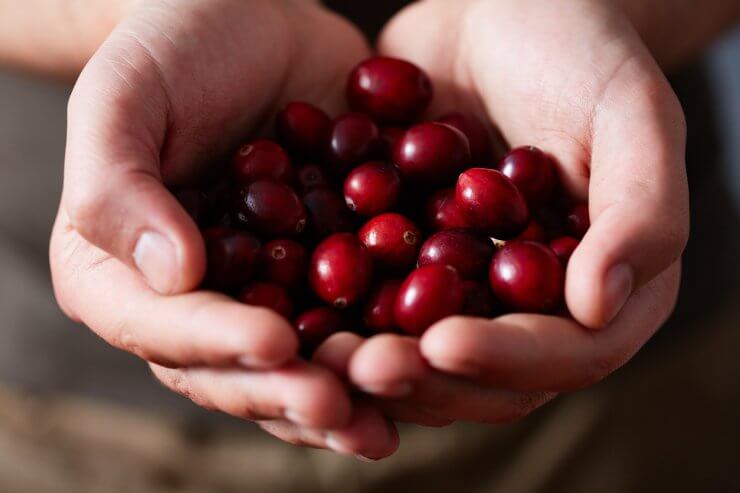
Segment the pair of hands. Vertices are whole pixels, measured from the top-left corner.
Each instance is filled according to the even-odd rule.
[[[311,362],[296,360],[297,340],[289,323],[269,311],[240,304],[216,293],[194,292],[205,271],[204,246],[196,226],[165,187],[187,182],[206,163],[257,131],[289,100],[308,100],[335,114],[341,109],[347,72],[371,52],[359,31],[312,0],[155,0],[143,3],[119,25],[83,70],[70,100],[64,191],[51,242],[51,266],[57,298],[65,313],[88,326],[113,345],[144,358],[164,385],[206,407],[258,422],[261,427],[285,441],[376,459],[391,455],[398,446],[397,420],[438,427],[460,419],[491,423],[519,419],[560,393],[592,385],[626,362],[646,342],[673,310],[680,276],[679,260],[688,235],[688,196],[684,165],[685,130],[681,108],[663,75],[626,16],[609,2],[532,0],[425,0],[403,10],[387,26],[377,47],[381,53],[411,60],[425,69],[435,83],[434,113],[459,108],[496,122],[512,145],[535,144],[557,157],[564,184],[574,196],[589,200],[592,226],[568,265],[565,299],[575,320],[535,315],[509,315],[492,320],[455,317],[437,323],[420,340],[387,334],[364,340],[350,333],[337,334],[320,347]]]

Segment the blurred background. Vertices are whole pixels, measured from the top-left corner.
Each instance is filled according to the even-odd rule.
[[[597,387],[561,398],[520,423],[504,426],[457,424],[444,429],[403,428],[400,452],[379,464],[365,464],[325,452],[299,449],[272,440],[248,423],[207,413],[157,385],[142,362],[106,346],[86,329],[66,320],[55,304],[48,272],[47,242],[61,190],[65,132],[66,102],[71,87],[0,71],[0,492],[314,492],[387,492],[412,490],[435,492],[542,492],[740,491],[740,153],[740,30],[735,30],[698,63],[671,77],[687,112],[689,128],[688,166],[692,193],[692,236],[685,258],[683,286],[675,316],[631,363]],[[364,20],[371,35],[389,14],[377,9]]]

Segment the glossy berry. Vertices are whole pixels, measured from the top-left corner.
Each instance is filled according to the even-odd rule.
[[[563,265],[567,265],[570,258],[580,242],[575,238],[567,236],[563,236],[550,241],[550,247],[559,259]]]
[[[267,139],[257,139],[246,144],[237,151],[232,161],[232,170],[235,180],[242,185],[246,185],[257,180],[270,179],[290,184],[294,178],[293,170],[289,155],[276,143]]]
[[[371,118],[364,114],[358,113],[347,113],[334,120],[330,129],[327,153],[327,158],[339,174],[344,173],[352,167],[372,158],[378,147],[379,132],[378,128]]]
[[[306,211],[300,199],[292,188],[283,183],[269,180],[260,180],[254,182],[243,189],[239,204],[239,220],[248,227],[269,235],[293,235],[300,234],[305,229],[307,221]]]
[[[449,266],[435,265],[427,265],[417,269],[410,274],[403,283],[399,291],[394,308],[394,316],[399,327],[410,334],[419,336],[433,324],[442,319],[460,313],[464,307],[465,295],[461,279],[455,270]]]
[[[302,245],[290,239],[275,239],[263,245],[259,252],[258,263],[261,277],[269,282],[277,284],[289,290],[295,290],[301,287],[304,281],[308,264],[308,253]]]
[[[560,261],[550,248],[539,243],[514,241],[508,243],[496,252],[490,267],[489,276],[490,285],[497,298],[510,309],[523,312],[544,313],[550,312],[559,306],[563,300],[564,280],[564,269]]]
[[[354,304],[368,289],[372,280],[372,258],[369,251],[354,235],[347,233],[341,233],[330,236],[318,245],[312,256],[309,269],[309,278],[312,289],[320,298],[338,308],[343,308]]]
[[[364,164],[354,169],[347,177],[344,183],[344,197],[348,208],[356,213],[367,216],[373,216],[391,210],[398,200],[401,189],[401,181],[399,173],[395,167],[386,163],[377,161]]]
[[[301,314],[295,319],[294,323],[301,347],[304,353],[310,354],[312,352],[333,334],[347,329],[347,322],[342,313],[327,307],[318,307],[309,310]]]
[[[534,219],[531,219],[526,229],[520,234],[516,236],[515,240],[526,241],[533,241],[542,243],[546,242],[547,236],[545,229],[541,226],[539,222]]]
[[[207,270],[205,284],[210,287],[217,289],[230,289],[244,284],[250,280],[255,269],[255,265],[260,247],[260,243],[256,237],[251,234],[226,228],[218,227],[207,230],[203,233],[207,254]]]
[[[291,102],[276,116],[276,133],[280,142],[291,151],[301,156],[308,157],[321,157],[327,143],[331,121],[328,115],[322,110],[311,104],[303,102]]]
[[[338,232],[347,232],[354,230],[354,221],[351,213],[347,207],[342,196],[329,187],[316,187],[303,194],[303,201],[308,211],[312,230],[321,237]]]
[[[370,219],[358,232],[359,239],[368,249],[378,267],[385,271],[403,271],[412,267],[416,259],[418,251],[421,245],[421,231],[411,220],[400,214],[394,213],[386,213]]]
[[[393,58],[377,56],[366,60],[357,66],[350,75],[347,87],[347,98],[351,108],[368,114],[378,121],[385,123],[399,123],[410,122],[416,119],[424,112],[431,100],[433,93],[432,84],[428,77],[419,67],[406,61]]]
[[[498,239],[509,239],[521,233],[527,227],[529,220],[528,208],[523,197],[516,187],[505,175],[495,170],[480,168],[473,168],[466,171],[459,176],[456,189],[456,201],[464,211],[471,225]]]
[[[378,153],[381,158],[387,160],[392,160],[395,147],[404,135],[406,131],[402,128],[396,127],[383,127],[380,131],[378,146]]]
[[[439,117],[437,121],[451,126],[462,132],[467,138],[470,146],[471,160],[474,165],[484,167],[492,162],[493,157],[491,140],[485,125],[476,117],[470,114],[458,112],[452,112]]]
[[[565,229],[568,234],[576,238],[581,239],[583,238],[590,227],[590,221],[588,205],[583,203],[574,206],[568,213],[565,220]]]
[[[528,204],[532,207],[549,202],[555,189],[556,177],[555,168],[551,160],[546,154],[536,147],[528,146],[514,149],[505,156],[499,166],[500,171],[510,179],[517,187],[525,198]]]
[[[282,286],[275,284],[263,282],[255,282],[246,287],[236,298],[243,303],[254,306],[269,308],[287,319],[291,318],[293,311],[293,303],[288,293]]]
[[[451,188],[438,191],[428,200],[424,210],[426,226],[435,231],[457,228],[465,228],[469,226],[469,222],[464,212],[455,200],[455,188]]]
[[[466,137],[459,130],[444,124],[432,122],[418,124],[410,128],[396,145],[393,160],[404,178],[413,183],[433,185],[450,182],[470,161],[470,148]]]
[[[463,288],[465,295],[465,301],[461,314],[467,316],[485,318],[490,318],[496,315],[497,309],[495,298],[489,286],[477,281],[468,280],[463,282]]]
[[[200,190],[192,188],[187,188],[179,191],[175,195],[178,201],[183,208],[194,221],[196,224],[200,224],[204,221],[207,207],[207,197],[205,193]]]
[[[296,175],[299,189],[304,192],[316,187],[327,187],[331,183],[324,169],[320,165],[308,163],[300,166],[296,169]]]
[[[418,261],[419,266],[436,264],[452,266],[463,279],[478,279],[485,278],[487,270],[494,252],[494,246],[490,238],[483,234],[470,229],[453,229],[439,232],[429,237],[422,246],[419,254]]]
[[[396,299],[401,285],[401,281],[395,280],[385,280],[372,291],[368,298],[363,311],[363,320],[366,327],[377,333],[396,332],[397,326],[395,321],[394,310]]]

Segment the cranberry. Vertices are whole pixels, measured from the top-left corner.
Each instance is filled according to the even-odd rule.
[[[320,109],[308,103],[302,102],[290,102],[276,117],[276,133],[280,141],[291,151],[301,156],[320,157],[325,148],[328,138],[331,121],[328,115]]]
[[[237,231],[227,228],[218,227],[207,230],[203,233],[207,252],[207,271],[205,284],[216,289],[230,289],[248,282],[252,275],[260,247],[260,242],[251,234]]]
[[[380,131],[378,146],[378,151],[383,159],[392,160],[394,148],[404,135],[406,131],[405,129],[397,127],[383,127]]]
[[[555,168],[551,160],[546,154],[536,147],[528,146],[514,149],[507,154],[500,164],[499,170],[510,179],[518,188],[530,206],[534,206],[546,203],[550,200],[555,187],[556,177]]]
[[[318,346],[335,333],[346,329],[347,322],[342,314],[336,310],[326,307],[319,307],[308,310],[297,317],[294,323],[302,349],[309,354],[315,350]]]
[[[455,200],[455,188],[450,188],[438,191],[429,199],[425,207],[425,220],[428,227],[435,231],[447,229],[460,228],[468,227],[469,223],[463,211]]]
[[[386,213],[370,219],[358,232],[359,239],[368,249],[379,267],[386,271],[402,271],[411,267],[416,259],[417,253],[421,243],[421,231],[411,220],[400,214],[394,213]]]
[[[397,144],[394,150],[394,162],[398,167],[403,177],[414,183],[429,184],[441,184],[452,180],[470,161],[470,149],[467,139],[463,133],[453,127],[444,124],[432,122],[427,122],[411,127]]]
[[[347,233],[340,233],[330,236],[318,245],[313,254],[309,269],[309,279],[314,292],[322,299],[338,308],[343,308],[353,304],[367,291],[372,279],[372,258],[369,251],[354,235]]]
[[[196,224],[200,224],[203,222],[206,211],[207,203],[207,197],[205,193],[197,189],[188,188],[180,190],[176,193],[176,197],[180,204],[195,222]]]
[[[344,195],[347,206],[356,213],[367,216],[373,216],[390,210],[398,200],[401,187],[400,175],[394,166],[378,161],[364,164],[354,169],[347,177],[344,184]]]
[[[299,189],[305,192],[316,187],[325,187],[330,185],[330,181],[327,176],[326,173],[322,167],[316,164],[312,164],[305,164],[297,168],[296,172]]]
[[[394,308],[394,314],[396,322],[400,328],[413,335],[421,335],[429,326],[446,317],[460,313],[464,306],[465,296],[461,279],[453,267],[438,265],[427,265],[417,269],[410,274],[403,283],[399,291]]]
[[[590,222],[588,205],[584,203],[581,203],[574,206],[568,213],[565,222],[565,229],[568,234],[579,239],[584,237],[590,226]]]
[[[277,239],[264,244],[260,250],[258,259],[261,276],[270,282],[278,284],[289,290],[298,289],[302,284],[307,270],[308,260],[308,255],[305,248],[301,244],[289,239]]]
[[[544,228],[535,219],[531,219],[526,229],[514,239],[522,241],[528,241],[545,242],[547,238],[547,234]]]
[[[472,317],[487,318],[493,317],[496,313],[496,302],[490,287],[480,282],[469,280],[463,282],[463,288],[465,295],[465,302],[461,314]]]
[[[425,111],[431,100],[433,93],[432,84],[428,77],[419,67],[406,61],[393,58],[377,56],[366,60],[357,66],[350,75],[347,87],[347,97],[349,104],[354,110],[366,113],[381,122],[388,123],[410,122],[416,119]]]
[[[579,240],[575,238],[567,236],[563,236],[550,241],[550,247],[563,264],[567,265],[568,261],[579,244]]]
[[[330,130],[327,157],[340,174],[356,165],[371,158],[378,148],[379,130],[375,123],[366,115],[359,113],[348,113],[339,117],[333,122]]]
[[[241,292],[236,298],[243,303],[250,305],[268,308],[288,319],[292,316],[293,308],[293,304],[291,298],[284,288],[279,285],[265,282],[255,282],[250,285]]]
[[[476,279],[485,277],[487,269],[494,253],[494,246],[490,238],[473,230],[465,229],[453,229],[439,232],[428,238],[422,245],[418,260],[418,266],[434,264],[448,265],[454,268],[463,279]]]
[[[498,239],[509,239],[522,232],[528,224],[529,220],[528,209],[523,197],[516,187],[505,175],[495,170],[480,168],[474,168],[466,171],[459,176],[456,191],[456,201],[464,211],[472,226],[483,230],[490,235]]]
[[[470,147],[472,162],[478,166],[489,164],[493,160],[492,153],[491,140],[485,125],[476,117],[471,114],[467,114],[459,112],[451,112],[440,117],[437,121],[451,126],[462,132],[468,139]]]
[[[352,215],[341,196],[332,189],[327,187],[317,187],[310,190],[303,195],[303,201],[308,211],[311,221],[313,231],[321,237],[323,237],[333,233],[350,231],[354,229],[354,223]]]
[[[246,144],[237,151],[232,161],[232,168],[236,181],[242,185],[246,185],[254,181],[265,179],[272,179],[290,184],[294,176],[290,159],[284,150],[276,143],[267,139],[257,139]]]
[[[301,233],[306,227],[306,211],[300,199],[292,188],[280,182],[268,180],[259,180],[246,187],[242,192],[239,210],[239,220],[250,228],[254,228],[264,233],[272,235],[293,235]]]
[[[221,180],[209,185],[205,190],[206,199],[202,219],[201,226],[210,227],[218,226],[221,227],[230,227],[236,225],[232,213],[233,206],[236,201],[236,192],[231,185],[230,180]]]
[[[508,243],[496,252],[490,267],[489,278],[494,294],[509,308],[524,312],[545,313],[550,312],[559,306],[563,299],[564,281],[564,270],[558,258],[550,248],[539,243],[514,241]]]
[[[364,322],[367,327],[376,333],[395,332],[397,327],[394,316],[394,308],[397,296],[401,285],[401,281],[395,280],[385,280],[371,293],[365,306],[363,313]]]

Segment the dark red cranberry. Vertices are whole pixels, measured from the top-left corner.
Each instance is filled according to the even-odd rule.
[[[304,353],[311,353],[327,339],[335,333],[346,330],[347,326],[347,322],[343,315],[336,310],[326,307],[319,307],[308,310],[297,317],[294,322],[301,347]]]
[[[480,282],[470,280],[463,282],[463,288],[465,295],[465,301],[462,314],[473,317],[486,318],[490,318],[496,315],[497,309],[495,298],[489,286]]]
[[[530,207],[548,203],[554,191],[556,180],[556,173],[555,168],[551,160],[546,154],[536,147],[528,146],[514,149],[505,156],[499,166],[500,171],[505,175],[515,184],[522,194]]]
[[[491,141],[488,131],[483,123],[476,117],[471,114],[456,112],[451,112],[440,117],[437,121],[451,126],[462,132],[468,139],[470,147],[472,162],[478,166],[483,166],[492,163],[493,159]]]
[[[565,229],[568,234],[579,239],[583,238],[590,227],[590,221],[588,205],[585,203],[580,203],[573,207],[567,214],[565,222]]]
[[[428,238],[421,247],[418,260],[418,266],[435,264],[448,265],[454,268],[463,279],[476,279],[485,278],[487,270],[494,252],[494,246],[490,238],[483,234],[470,229],[451,229],[436,233]]]
[[[207,197],[205,193],[200,190],[191,188],[181,190],[176,193],[176,197],[180,204],[195,222],[196,224],[200,224],[204,221],[207,207]]]
[[[466,171],[459,176],[456,189],[456,201],[464,211],[471,225],[498,239],[509,239],[521,233],[527,227],[529,220],[528,208],[523,197],[514,184],[504,175],[496,170],[480,168],[473,168]]]
[[[328,177],[324,169],[320,165],[308,163],[298,167],[296,171],[298,185],[300,190],[304,192],[316,187],[324,187],[329,186],[331,182]]]
[[[338,308],[343,308],[354,304],[368,289],[372,280],[372,258],[369,251],[354,235],[347,233],[341,233],[330,236],[318,245],[313,254],[309,269],[309,278],[312,289],[320,298]]]
[[[209,185],[205,190],[206,197],[205,206],[202,216],[202,222],[199,224],[204,227],[231,227],[236,225],[232,211],[237,200],[237,191],[232,187],[231,180],[220,180]]]
[[[535,219],[531,219],[526,229],[514,239],[524,241],[534,241],[544,243],[547,238],[547,234],[545,230]]]
[[[347,113],[334,120],[330,130],[327,157],[334,166],[337,172],[344,173],[353,166],[371,159],[379,146],[379,132],[378,128],[371,118],[364,114],[358,113]]]
[[[276,143],[267,139],[257,139],[246,144],[237,151],[232,161],[232,170],[235,178],[238,183],[245,185],[257,180],[270,179],[287,183],[291,183],[294,177],[291,161],[286,152]]]
[[[538,243],[513,241],[508,243],[496,252],[490,267],[489,278],[492,290],[498,299],[511,309],[524,312],[547,313],[557,308],[563,300],[564,280],[564,270],[559,259],[549,247]]]
[[[282,286],[275,284],[263,282],[255,282],[244,289],[236,298],[243,303],[254,306],[269,308],[287,319],[291,318],[293,311],[293,303],[288,293]]]
[[[388,123],[397,123],[410,122],[416,119],[425,111],[431,100],[433,93],[432,84],[428,77],[419,67],[406,61],[393,58],[377,56],[364,61],[356,67],[350,75],[347,87],[347,98],[350,106],[355,110],[369,114],[379,122]]]
[[[394,150],[394,162],[398,167],[403,177],[413,183],[428,184],[434,185],[449,182],[470,162],[470,149],[467,139],[463,133],[451,126],[434,122],[427,122],[411,127],[397,144]]]
[[[218,227],[207,230],[203,233],[207,252],[207,271],[205,285],[217,289],[230,289],[244,284],[249,281],[253,273],[260,246],[258,239],[250,233],[241,232],[227,228]]]
[[[550,247],[563,264],[563,265],[567,265],[568,261],[579,244],[579,240],[575,238],[566,236],[563,236],[550,241]]]
[[[290,239],[275,239],[262,246],[258,256],[260,273],[265,280],[278,284],[289,290],[296,290],[303,284],[307,270],[308,256],[306,249],[300,244]]]
[[[403,271],[413,266],[421,243],[421,231],[411,220],[400,214],[394,213],[386,213],[372,218],[359,230],[358,235],[361,242],[367,247],[376,263],[383,271]]]
[[[321,237],[334,233],[352,231],[355,227],[352,215],[340,194],[327,187],[316,187],[303,194],[303,201],[309,213],[312,230]]]
[[[394,309],[397,296],[401,285],[401,281],[395,280],[385,280],[372,291],[365,305],[363,313],[363,319],[366,327],[377,333],[396,332],[397,326],[395,322]]]
[[[293,152],[299,155],[309,157],[320,157],[326,147],[331,121],[328,115],[322,110],[311,104],[303,102],[290,102],[276,117],[276,133],[280,142]]]
[[[403,283],[399,291],[394,308],[394,314],[396,322],[400,328],[413,335],[420,335],[434,323],[446,317],[461,313],[464,305],[465,295],[460,277],[452,267],[439,265],[427,265],[417,269],[410,274]]]
[[[438,191],[429,199],[425,207],[425,220],[428,227],[435,231],[457,228],[465,228],[469,226],[467,218],[463,211],[455,200],[455,188],[450,188]]]
[[[405,129],[397,127],[382,127],[380,133],[378,147],[379,155],[384,159],[389,160],[393,160],[393,151],[398,143],[404,135],[406,131]]]
[[[374,161],[362,165],[354,169],[347,177],[344,183],[344,195],[346,203],[350,210],[365,216],[373,216],[391,210],[398,200],[401,189],[401,180],[397,169],[392,165],[378,161]]]
[[[270,235],[293,235],[300,234],[305,228],[307,220],[306,211],[300,199],[292,188],[283,183],[269,180],[260,180],[254,182],[243,189],[239,206],[239,221],[249,227]]]

